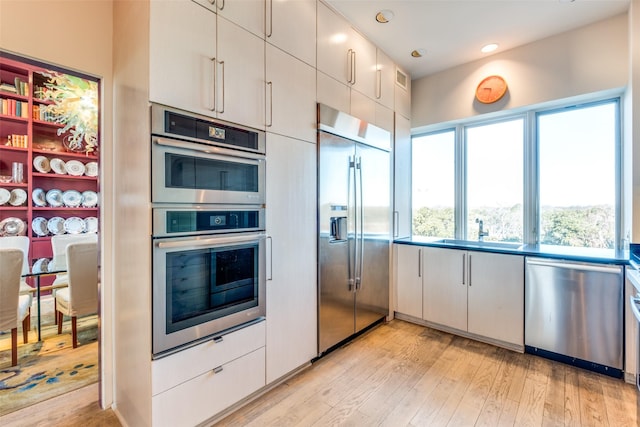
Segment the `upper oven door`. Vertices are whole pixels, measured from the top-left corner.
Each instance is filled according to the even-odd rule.
[[[265,159],[264,155],[236,151],[207,145],[160,137],[153,137],[152,146],[152,203],[183,203],[190,204],[201,203],[261,205],[265,203]]]

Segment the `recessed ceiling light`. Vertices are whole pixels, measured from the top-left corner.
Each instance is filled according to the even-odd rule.
[[[488,44],[483,47],[482,46],[481,52],[483,53],[487,53],[495,51],[498,47],[498,44],[494,43],[490,43],[492,44]]]
[[[415,58],[419,58],[426,54],[426,50],[422,48],[418,48],[420,49],[413,50],[411,53],[411,56]]]
[[[395,15],[394,15],[393,11],[389,10],[383,10],[377,13],[375,18],[377,22],[382,23],[387,23],[393,19]]]

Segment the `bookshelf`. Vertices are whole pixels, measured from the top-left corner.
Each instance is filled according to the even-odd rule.
[[[66,123],[57,123],[46,107],[56,102],[41,99],[40,92],[49,79],[45,74],[51,70],[83,79],[87,76],[76,75],[72,72],[55,68],[47,68],[45,64],[35,64],[0,52],[0,176],[11,176],[14,162],[23,165],[23,182],[0,182],[0,188],[9,192],[12,199],[0,205],[0,237],[8,234],[6,226],[8,222],[16,223],[11,218],[21,220],[24,228],[23,234],[30,238],[30,264],[41,258],[52,258],[51,236],[55,234],[86,232],[94,232],[100,214],[99,195],[99,148],[89,153],[70,150],[69,144],[65,143],[71,136],[73,129],[63,132]],[[53,221],[58,225],[66,223],[69,218],[81,218],[87,224],[81,232],[77,220],[71,220],[76,226],[67,230],[54,227],[44,229],[33,226],[35,219],[38,224]],[[64,167],[69,161],[74,161],[74,166],[82,165],[84,172],[78,173],[82,168],[69,171]],[[35,196],[44,194],[44,202]],[[22,198],[26,192],[26,199],[23,203],[19,203]],[[51,165],[52,161],[58,166],[54,169]],[[54,198],[57,192],[51,190],[59,190],[58,198]],[[76,198],[78,192],[81,197],[81,202]]]

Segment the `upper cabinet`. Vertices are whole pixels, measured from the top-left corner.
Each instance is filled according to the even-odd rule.
[[[348,85],[372,99],[376,98],[376,47],[351,27],[349,23],[329,9],[329,8],[319,1],[317,15],[317,68],[340,82]]]
[[[376,101],[390,109],[394,110],[395,86],[395,76],[396,70],[395,63],[382,51],[378,48],[377,52],[376,75],[376,83],[375,87],[376,91]]]
[[[254,33],[201,6],[210,2],[203,0],[198,4],[190,0],[153,0],[150,6],[150,78],[149,97],[151,101],[261,129],[265,128],[264,41]],[[231,5],[245,2],[237,0],[227,0],[226,8],[231,11]],[[256,8],[256,2],[246,1]],[[189,25],[176,25],[178,21]]]
[[[250,32],[264,39],[265,31],[265,0],[192,0],[195,2],[214,12]]]
[[[316,0],[267,0],[266,9],[266,41],[310,65],[316,67]]]

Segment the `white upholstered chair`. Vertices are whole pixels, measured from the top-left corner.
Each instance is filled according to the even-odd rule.
[[[23,254],[23,259],[21,269],[21,274],[23,275],[29,273],[30,271],[28,260],[29,260],[29,249],[30,241],[28,237],[24,236],[5,236],[0,238],[0,249],[20,249]],[[34,290],[31,286],[27,284],[25,280],[21,278],[20,287],[20,291],[25,292]]]
[[[65,234],[55,235],[51,237],[51,241],[53,258],[48,267],[49,271],[55,271],[55,269],[64,270],[68,270],[66,249],[69,244],[84,242],[90,242],[97,243],[98,239],[96,233],[88,233],[86,234]],[[68,277],[67,273],[57,274],[53,284],[52,297],[55,298],[58,288],[68,285]],[[57,313],[57,309],[54,305],[54,313]],[[57,315],[55,321],[57,324]]]
[[[17,331],[19,323],[22,322],[23,336],[23,342],[28,343],[28,334],[30,327],[30,309],[32,301],[32,297],[30,293],[25,295],[20,295],[20,282],[24,255],[22,251],[18,249],[10,248],[12,249],[0,249],[0,297],[0,331],[11,330],[11,366],[17,365]]]
[[[72,339],[73,347],[77,348],[77,318],[83,316],[97,313],[98,309],[98,258],[97,243],[93,242],[86,243],[73,243],[67,246],[66,251],[68,270],[68,287],[57,290],[55,298],[58,324],[58,334],[62,334],[62,323],[64,315],[71,317],[72,329]]]

